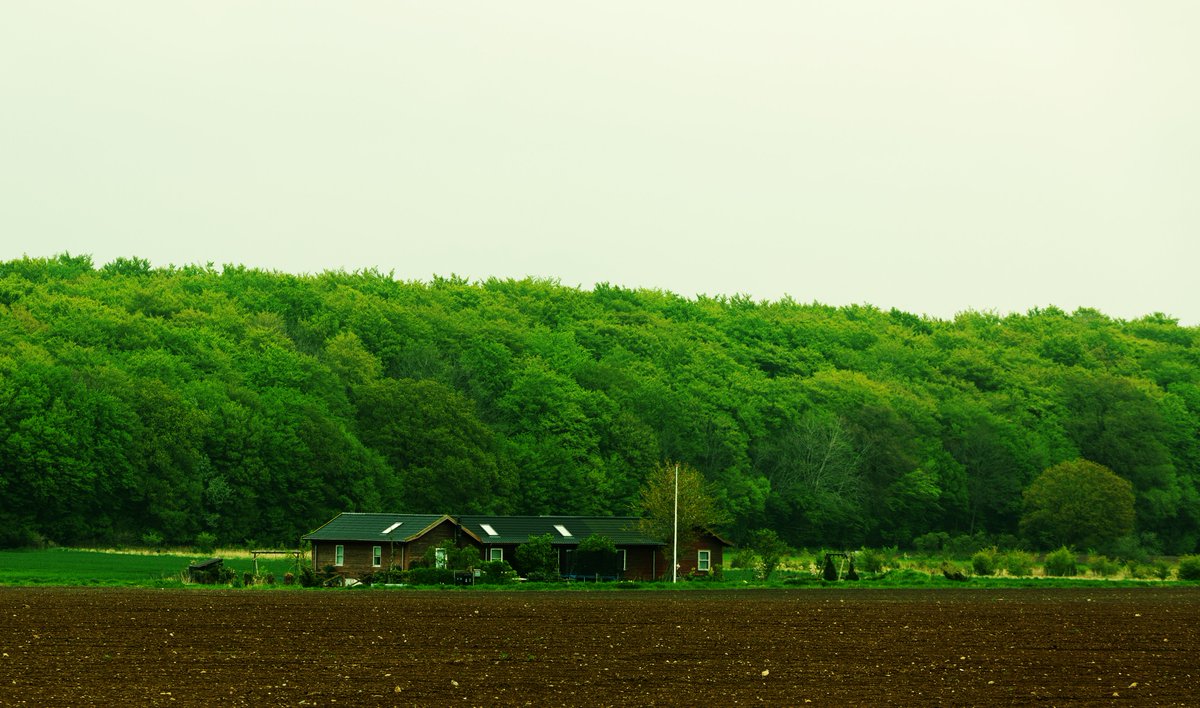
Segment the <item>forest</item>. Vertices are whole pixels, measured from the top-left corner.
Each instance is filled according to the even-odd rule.
[[[966,311],[947,321],[865,305],[837,307],[734,296],[687,296],[601,284],[588,290],[539,279],[469,281],[454,276],[406,283],[378,270],[297,275],[230,265],[153,266],[141,257],[121,258],[99,267],[88,255],[0,261],[0,545],[134,543],[149,531],[179,545],[207,533],[228,544],[296,544],[297,538],[342,511],[616,515],[636,513],[641,486],[663,460],[679,460],[702,473],[735,541],[756,528],[772,529],[793,546],[909,545],[931,533],[1019,540],[1025,492],[1045,469],[1079,458],[1105,466],[1132,485],[1135,512],[1129,542],[1163,553],[1195,553],[1200,539],[1200,330],[1158,313],[1126,322],[1087,308],[1068,313],[1051,306],[1013,315]]]

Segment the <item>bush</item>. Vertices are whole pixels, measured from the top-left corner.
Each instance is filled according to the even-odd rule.
[[[939,531],[924,534],[913,539],[913,544],[917,551],[929,554],[935,553],[941,551],[950,538],[948,533]]]
[[[1034,563],[1034,556],[1027,552],[1013,550],[1004,554],[1003,559],[1003,565],[1006,573],[1011,576],[1027,576],[1031,574]]]
[[[283,581],[284,586],[290,586],[295,584],[295,576],[292,572],[288,572],[284,574]]]
[[[1144,532],[1139,534],[1127,534],[1120,537],[1113,543],[1111,549],[1115,557],[1127,561],[1135,561],[1139,563],[1147,563],[1151,557],[1162,553],[1162,547],[1156,534],[1152,532]]]
[[[558,569],[558,554],[552,545],[553,539],[549,533],[539,536],[530,536],[526,543],[519,545],[514,553],[514,565],[520,574],[527,578],[533,574],[547,575],[552,574],[557,575]]]
[[[447,568],[436,568],[424,567],[422,568],[411,568],[406,573],[405,581],[415,585],[452,585],[454,582],[454,570]]]
[[[990,576],[995,574],[997,567],[997,554],[995,548],[981,550],[977,552],[972,556],[971,561],[973,572],[977,575]]]
[[[446,540],[439,544],[427,548],[423,557],[425,567],[436,569],[438,564],[437,555],[439,549],[443,549],[445,556],[445,567],[440,569],[459,570],[469,570],[478,566],[481,561],[478,550],[470,546],[462,548],[457,548],[452,540]],[[417,564],[410,563],[410,568]]]
[[[309,588],[317,586],[320,584],[320,580],[310,565],[306,564],[302,566],[299,580],[301,587]]]
[[[1166,580],[1170,579],[1172,570],[1170,564],[1161,560],[1159,560],[1154,562],[1150,569],[1153,576],[1161,580]]]
[[[155,530],[151,530],[142,534],[141,539],[144,546],[160,550],[164,542],[164,538],[162,534]]]
[[[1117,575],[1121,570],[1121,565],[1116,561],[1108,559],[1106,556],[1101,555],[1089,560],[1089,566],[1093,574],[1102,577],[1111,577]]]
[[[539,571],[535,571],[530,573],[526,576],[528,581],[533,582],[558,582],[563,579],[557,571],[545,572]]]
[[[196,551],[202,554],[212,554],[215,550],[217,538],[215,535],[209,532],[200,532],[195,538],[194,543],[194,547]]]
[[[881,573],[889,563],[889,559],[885,552],[886,551],[864,548],[856,554],[857,564],[863,570],[870,573]]]
[[[1177,577],[1181,580],[1200,580],[1200,556],[1193,555],[1181,558],[1177,570]]]
[[[480,582],[486,584],[507,584],[513,582],[516,576],[516,573],[507,561],[500,560],[483,562],[480,567],[481,573],[480,578]]]
[[[988,535],[982,531],[972,535],[963,534],[951,537],[944,545],[944,550],[947,555],[955,557],[969,557],[978,551],[994,545]]]
[[[1064,546],[1059,549],[1047,555],[1044,562],[1044,573],[1049,576],[1068,577],[1072,577],[1078,574],[1076,563],[1076,557],[1074,552]]]
[[[0,549],[37,548],[46,548],[47,540],[40,534],[34,530],[23,525],[18,522],[10,522],[15,525],[9,526],[9,518],[0,517]]]
[[[760,529],[751,533],[746,546],[762,561],[762,579],[769,579],[770,575],[777,569],[781,561],[792,550],[778,536],[774,530],[768,529]]]

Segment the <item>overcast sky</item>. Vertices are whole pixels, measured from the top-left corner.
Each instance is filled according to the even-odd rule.
[[[1094,307],[1121,319],[1161,311],[1200,325],[1200,2],[833,0],[730,3],[683,0],[499,2],[261,2],[132,0],[69,2],[36,1],[0,7],[0,259],[90,252],[99,266],[119,256],[141,256],[154,264],[235,263],[297,273],[375,267],[407,280],[455,273],[469,278],[541,276],[588,288],[598,282],[698,293],[872,304],[945,318],[967,309],[1023,312],[1033,306]]]

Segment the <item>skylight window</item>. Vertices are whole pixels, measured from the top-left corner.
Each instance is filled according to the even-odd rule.
[[[481,523],[480,525],[483,530],[490,536],[497,536],[499,535],[490,524]]]
[[[557,524],[553,527],[564,537],[572,537],[572,533],[563,525]]]
[[[381,534],[389,534],[403,524],[403,521],[397,521],[384,530]]]

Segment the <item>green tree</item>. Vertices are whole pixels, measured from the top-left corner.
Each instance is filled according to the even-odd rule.
[[[541,535],[530,536],[526,542],[518,546],[515,553],[514,565],[522,576],[538,575],[545,577],[556,575],[558,571],[558,555],[553,545],[553,538],[549,533]]]
[[[791,551],[787,544],[782,541],[773,529],[760,529],[751,532],[744,546],[745,550],[757,556],[762,565],[763,579],[769,579],[770,575],[777,569],[783,558],[787,556]]]
[[[675,529],[678,529],[678,547],[683,548],[690,546],[698,537],[698,532],[703,529],[713,529],[726,523],[730,520],[727,514],[715,505],[713,498],[713,489],[696,469],[687,464],[667,461],[662,463],[651,472],[642,489],[640,503],[642,517],[639,523],[642,531],[650,537],[664,541],[669,546],[676,542]],[[678,522],[675,524],[676,496],[676,477],[678,481]]]
[[[1021,532],[1044,549],[1059,545],[1072,545],[1085,548],[1105,548],[1119,537],[1132,531],[1134,523],[1134,497],[1131,483],[1104,466],[1082,459],[1078,459],[1053,465],[1038,476],[1024,493],[1025,511],[1020,524]]]

